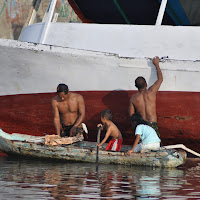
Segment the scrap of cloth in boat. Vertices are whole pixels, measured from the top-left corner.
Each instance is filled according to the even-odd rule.
[[[119,151],[121,150],[123,139],[111,139],[106,148],[106,150]]]
[[[83,135],[72,137],[61,137],[58,135],[46,135],[45,138],[45,145],[49,146],[64,145],[71,144],[75,142],[82,141],[83,141],[84,138]]]
[[[73,125],[66,126],[62,124],[62,128],[61,133],[60,132],[61,137],[69,137],[70,135],[70,130],[72,129]],[[83,128],[77,127],[76,127],[76,129],[72,136],[74,136],[78,134],[83,134]]]
[[[135,135],[140,135],[141,143],[136,146],[134,150],[134,152],[141,152],[143,150],[159,150],[160,148],[160,143],[161,141],[156,132],[153,128],[147,125],[141,124],[136,127]]]

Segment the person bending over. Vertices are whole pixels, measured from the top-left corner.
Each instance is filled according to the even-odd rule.
[[[132,152],[137,152],[153,150],[159,150],[160,148],[160,143],[161,141],[156,132],[153,128],[147,125],[146,124],[142,117],[139,113],[138,113],[134,115],[134,120],[138,122],[138,124],[136,127],[135,133],[136,137],[135,141],[131,150],[130,150],[126,153],[130,156]],[[141,143],[138,142],[141,140]]]
[[[68,86],[64,84],[59,84],[57,87],[57,96],[53,97],[51,105],[52,105],[52,109],[54,120],[54,124],[56,131],[57,135],[61,136],[62,137],[68,136],[72,137],[80,133],[80,134],[84,133],[81,125],[84,119],[85,115],[85,105],[83,97],[79,94],[74,93],[69,91]]]
[[[122,142],[123,142],[122,135],[118,128],[117,127],[112,121],[112,112],[109,110],[103,110],[101,114],[101,120],[103,124],[98,124],[97,127],[101,127],[102,130],[104,126],[105,128],[106,126],[107,130],[106,134],[104,138],[98,146],[100,147],[101,146],[106,142],[110,135],[112,137],[111,141],[109,143],[106,148],[106,150],[120,151],[121,150]]]

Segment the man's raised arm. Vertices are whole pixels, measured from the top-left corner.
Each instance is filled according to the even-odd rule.
[[[157,81],[148,89],[154,92],[157,92],[159,89],[163,81],[163,77],[159,64],[159,57],[156,56],[156,57],[152,59],[152,61],[155,66],[157,71],[157,76],[158,78]]]

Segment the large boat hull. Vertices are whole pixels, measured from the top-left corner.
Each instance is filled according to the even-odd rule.
[[[108,109],[112,110],[114,117],[112,118],[123,134],[125,144],[132,144],[134,140],[134,136],[128,114],[128,107],[130,96],[136,92],[134,84],[135,78],[141,75],[145,77],[150,86],[157,78],[155,68],[150,59],[123,58],[118,55],[59,47],[44,45],[38,45],[8,40],[0,40],[0,56],[1,62],[0,85],[0,127],[4,130],[10,133],[15,132],[37,135],[42,135],[43,133],[54,134],[53,120],[51,110],[51,99],[56,95],[55,91],[58,84],[62,82],[68,84],[70,90],[82,94],[85,100],[86,108],[86,117],[84,121],[88,125],[89,135],[87,140],[96,141],[96,126],[100,121],[100,114],[103,109]],[[200,151],[200,122],[199,118],[200,114],[200,100],[199,81],[200,73],[198,61],[179,61],[177,60],[161,60],[160,66],[163,73],[164,79],[163,83],[157,96],[157,111],[159,128],[163,145],[181,143],[198,152]]]

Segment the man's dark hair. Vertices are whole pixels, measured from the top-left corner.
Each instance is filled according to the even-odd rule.
[[[57,93],[65,92],[63,93],[67,94],[69,90],[67,85],[65,84],[59,84],[57,87]]]
[[[101,114],[101,117],[104,118],[109,119],[107,120],[112,120],[112,112],[109,110],[103,110]]]
[[[146,83],[146,82],[145,78],[140,76],[141,77],[138,77],[135,81],[135,86],[139,89],[143,89],[145,87]]]

